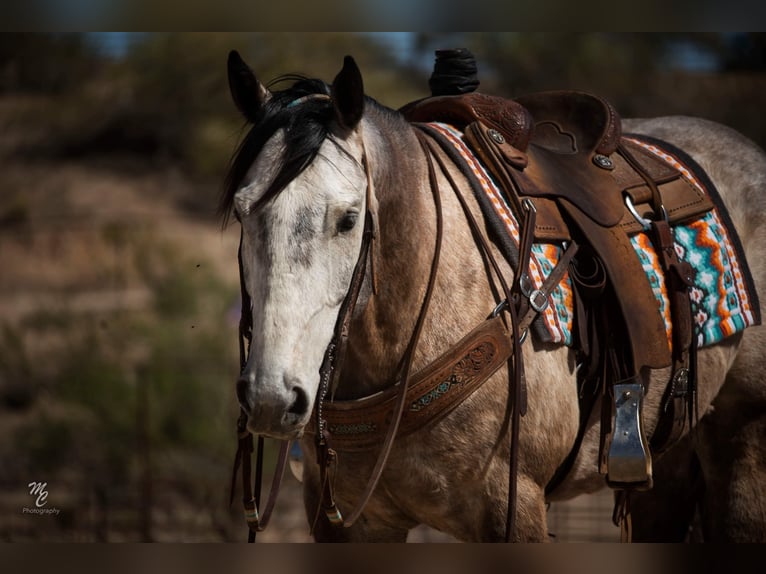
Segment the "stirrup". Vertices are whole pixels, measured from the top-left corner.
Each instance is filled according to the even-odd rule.
[[[631,488],[645,490],[652,488],[652,466],[651,455],[641,422],[641,411],[644,394],[643,384],[637,383],[618,384],[613,385],[613,429],[607,449],[607,484],[613,488]]]

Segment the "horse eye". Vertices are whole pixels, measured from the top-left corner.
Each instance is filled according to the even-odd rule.
[[[347,211],[339,220],[337,224],[337,232],[342,233],[348,232],[352,230],[356,224],[359,215],[357,211]]]

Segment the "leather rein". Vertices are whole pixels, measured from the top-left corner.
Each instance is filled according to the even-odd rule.
[[[317,460],[320,470],[320,499],[312,525],[312,533],[321,511],[332,525],[351,527],[361,515],[381,477],[397,434],[407,434],[445,416],[507,361],[509,398],[503,425],[495,449],[500,446],[502,438],[511,430],[507,513],[505,539],[511,541],[515,523],[520,417],[526,412],[527,402],[521,346],[533,319],[547,307],[548,296],[562,279],[578,247],[576,243],[570,243],[556,266],[539,289],[531,291],[521,279],[527,276],[535,226],[535,208],[531,201],[527,202],[519,245],[519,261],[513,284],[509,286],[481,228],[432,140],[417,125],[412,125],[427,162],[429,182],[436,213],[436,237],[426,290],[393,388],[368,400],[333,402],[326,399],[337,388],[347,347],[351,322],[368,269],[373,295],[377,294],[377,274],[375,266],[378,232],[377,214],[373,207],[374,189],[367,153],[363,143],[362,162],[367,179],[365,220],[360,251],[352,275],[349,289],[341,305],[331,341],[326,350],[320,372],[320,383],[314,411],[315,429],[305,429],[308,434],[315,433]],[[487,280],[493,285],[493,274],[498,284],[491,290],[503,298],[486,320],[428,366],[413,375],[412,364],[435,286],[443,238],[443,211],[434,158],[458,199],[487,270]],[[258,437],[255,480],[251,487],[253,436],[246,428],[247,415],[243,410],[237,424],[238,444],[231,485],[230,505],[233,500],[238,470],[242,469],[244,514],[249,528],[248,541],[254,543],[256,533],[266,527],[272,512],[286,465],[289,440],[282,443],[269,497],[263,513],[259,514],[263,461],[263,437]],[[493,346],[493,355],[484,368],[461,387],[450,401],[442,401],[441,408],[412,424],[402,426],[406,404],[411,404],[433,382],[450,373],[487,340]],[[381,444],[375,465],[356,506],[344,516],[336,504],[333,487],[337,458],[336,441],[340,450],[365,449],[373,444]],[[366,402],[370,405],[366,412],[383,414],[383,420],[390,421],[381,443],[379,434],[366,443],[334,433],[327,419],[338,413],[337,404],[358,412]],[[241,370],[245,370],[252,330],[251,300],[245,286],[240,242],[239,257],[242,310],[239,328]]]

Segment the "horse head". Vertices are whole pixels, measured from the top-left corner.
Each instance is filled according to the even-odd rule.
[[[288,89],[271,93],[257,78],[236,52],[231,52],[228,64],[229,82],[234,103],[252,126],[233,160],[221,206],[224,213],[233,212],[242,226],[241,267],[243,286],[251,301],[252,331],[248,359],[237,383],[237,397],[249,420],[248,429],[255,434],[290,440],[301,436],[311,416],[319,384],[319,370],[349,286],[362,241],[366,207],[367,178],[361,129],[365,101],[360,71],[350,56],[330,86],[316,80],[299,79]]]

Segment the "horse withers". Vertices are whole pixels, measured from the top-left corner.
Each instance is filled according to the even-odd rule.
[[[577,256],[567,248],[588,239],[576,236],[552,245],[558,256],[544,274],[558,279],[526,292],[515,271],[540,262],[526,253],[536,226],[516,211],[518,237],[504,240],[493,234],[469,175],[438,140],[434,130],[452,133],[458,145],[462,137],[454,127],[439,122],[427,129],[364,95],[361,73],[350,57],[332,83],[300,78],[283,91],[267,90],[235,52],[229,57],[229,79],[234,102],[252,126],[233,159],[221,204],[223,214],[233,213],[242,227],[241,256],[244,335],[249,341],[236,391],[250,434],[300,442],[304,454],[304,501],[315,540],[405,541],[409,530],[422,523],[466,541],[547,541],[546,503],[603,489],[603,412],[600,402],[613,400],[610,394],[598,395],[581,418],[583,351],[576,343],[538,336],[546,312],[567,313],[549,302],[565,291],[563,275]],[[761,380],[764,331],[757,326],[740,330],[725,328],[721,337],[696,351],[695,428],[650,462],[653,488],[631,494],[634,539],[683,538],[698,507],[705,540],[766,540],[766,498],[761,491],[766,472],[766,388]],[[645,142],[667,142],[705,172],[727,212],[755,287],[729,306],[752,305],[750,324],[759,323],[760,309],[756,293],[765,283],[766,156],[754,144],[726,127],[700,119],[673,117],[621,122],[624,131]],[[648,368],[640,363],[630,375],[642,394],[640,431],[651,438],[668,404],[666,389],[675,367]],[[516,157],[510,178],[542,168],[530,152],[528,167]],[[605,325],[600,341],[616,338],[620,323]],[[634,306],[632,312],[655,316],[659,309]],[[515,260],[501,244],[513,242]],[[609,234],[620,225],[599,223]],[[494,179],[476,167],[477,179]]]

